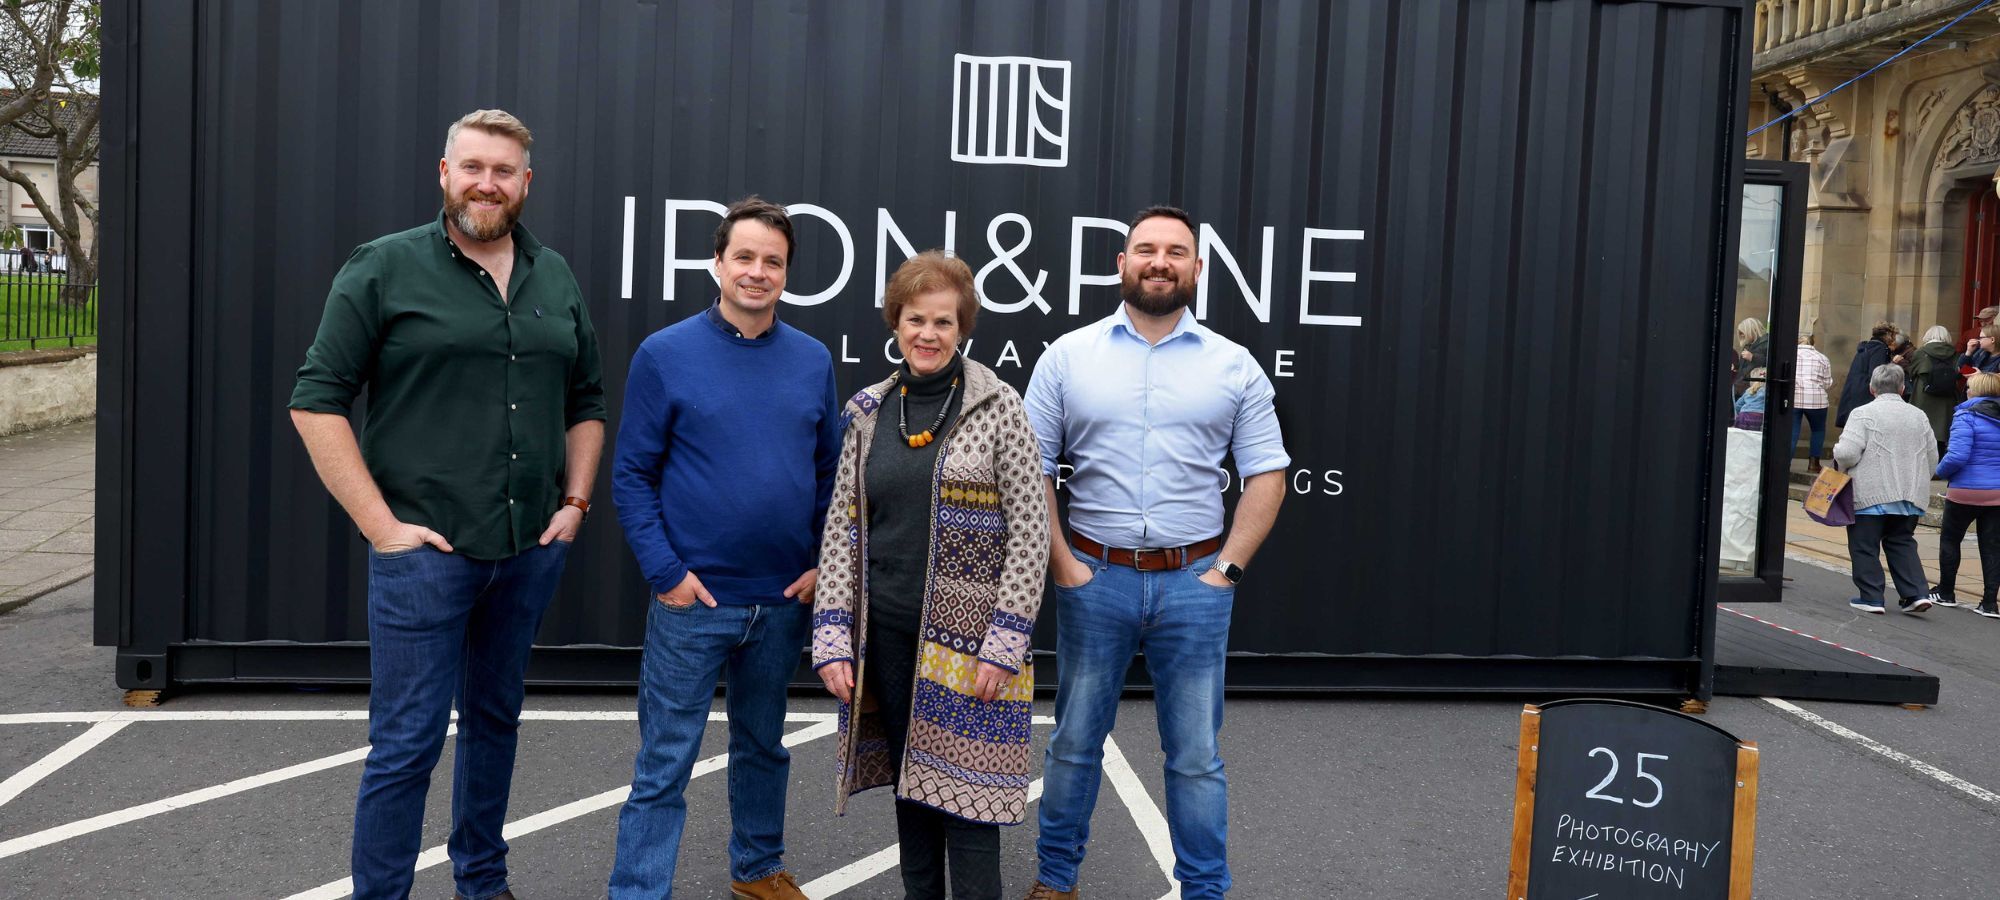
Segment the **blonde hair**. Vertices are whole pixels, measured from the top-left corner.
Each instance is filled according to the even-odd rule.
[[[1747,374],[1747,378],[1752,380],[1748,384],[1745,390],[1745,395],[1762,393],[1765,388],[1765,381],[1763,380],[1767,373],[1766,367],[1756,367]]]
[[[1968,397],[1985,397],[2000,396],[2000,374],[1982,372],[1972,375],[1968,381]]]
[[[1761,321],[1753,317],[1742,320],[1736,328],[1737,349],[1743,349],[1766,335],[1766,329]]]
[[[523,148],[523,166],[528,167],[533,139],[531,131],[515,116],[503,110],[495,109],[479,109],[466,114],[449,126],[444,149],[444,156],[449,157],[456,138],[462,128],[469,128],[516,141]]]

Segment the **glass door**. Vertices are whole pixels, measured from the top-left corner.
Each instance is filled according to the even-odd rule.
[[[1730,408],[1725,426],[1718,598],[1725,603],[1778,601],[1783,579],[1783,555],[1793,451],[1790,446],[1806,196],[1807,164],[1753,161],[1746,164],[1737,265],[1736,306],[1718,365],[1729,385]]]

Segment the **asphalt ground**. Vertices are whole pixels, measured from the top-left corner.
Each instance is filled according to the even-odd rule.
[[[123,722],[51,722],[55,713],[126,713],[112,679],[112,650],[88,645],[91,583],[85,580],[0,618],[0,898],[340,896],[365,727],[362,691],[194,690]],[[1944,696],[1929,710],[1813,701],[1795,705],[1823,725],[1761,698],[1716,698],[1706,718],[1762,749],[1755,896],[1762,898],[1982,898],[2000,897],[2000,783],[1992,745],[2000,738],[2000,623],[1960,610],[1876,617],[1848,610],[1846,576],[1795,561],[1783,603],[1747,609],[1758,616],[1940,675]],[[1231,848],[1238,898],[1467,898],[1500,896],[1506,883],[1520,702],[1548,698],[1232,698],[1222,739],[1232,794]],[[531,692],[510,813],[512,885],[524,900],[601,896],[614,847],[618,791],[628,783],[637,736],[630,692]],[[881,790],[860,796],[843,819],[832,817],[832,701],[801,694],[791,702],[795,740],[786,862],[817,897],[899,898],[890,798]],[[1133,774],[1105,784],[1082,881],[1083,897],[1146,900],[1173,895],[1163,864],[1161,756],[1148,700],[1124,702],[1113,739]],[[725,777],[713,770],[690,785],[691,828],[680,852],[679,898],[727,898]],[[1002,830],[1008,896],[1024,894],[1035,867],[1031,824]],[[424,846],[442,847],[448,829],[449,777],[434,779]],[[421,870],[414,897],[451,897],[448,861]],[[725,732],[712,724],[703,755],[722,754]],[[103,739],[79,754],[78,739]]]

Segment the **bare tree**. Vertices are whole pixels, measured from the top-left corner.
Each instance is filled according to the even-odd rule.
[[[55,152],[55,203],[28,174],[9,164],[0,166],[0,177],[22,189],[61,239],[69,260],[69,286],[64,289],[63,301],[76,306],[87,305],[96,281],[99,252],[99,207],[78,188],[80,177],[96,164],[99,150],[100,103],[91,88],[98,74],[101,9],[98,0],[0,0],[0,76],[10,84],[0,108],[0,129],[51,141]],[[84,222],[89,224],[89,241],[85,241]]]

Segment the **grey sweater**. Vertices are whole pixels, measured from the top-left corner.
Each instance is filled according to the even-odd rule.
[[[1926,414],[1894,394],[1877,396],[1870,402],[1853,410],[1832,454],[1838,466],[1853,479],[1854,505],[1857,510],[1885,503],[1905,500],[1927,509],[1931,478],[1938,460],[1936,442]]]

